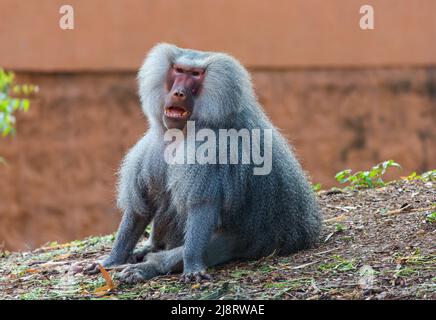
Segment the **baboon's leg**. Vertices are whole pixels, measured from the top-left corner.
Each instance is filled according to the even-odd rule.
[[[120,281],[131,284],[150,279],[159,275],[167,274],[172,272],[181,271],[183,267],[183,246],[182,246],[168,250],[148,253],[144,262],[133,264],[127,267],[116,276]]]
[[[151,220],[150,216],[135,213],[130,210],[123,215],[116,237],[113,247],[109,256],[102,261],[93,264],[85,269],[85,273],[92,274],[99,272],[98,264],[100,264],[106,268],[110,268],[127,263],[131,255],[136,244],[144,232],[146,227]]]
[[[183,268],[183,253],[184,247],[181,246],[173,249],[149,253],[145,258],[145,262],[131,265],[126,268],[118,275],[118,279],[127,283],[135,283],[150,279],[156,276],[177,272],[181,272]],[[235,252],[236,242],[234,238],[220,234],[221,235],[214,235],[206,250],[205,263],[209,266],[213,266],[224,263],[236,258]],[[202,279],[194,279],[198,281]]]
[[[150,234],[148,238],[141,247],[135,249],[133,252],[129,257],[127,261],[129,263],[138,263],[144,261],[145,256],[149,253],[153,251],[155,248],[155,237],[153,232],[153,228],[152,226]]]
[[[207,248],[205,258],[205,262],[208,267],[212,267],[217,265],[222,264],[234,259],[238,258],[237,251],[237,247],[241,245],[238,241],[237,237],[225,234],[214,234]]]

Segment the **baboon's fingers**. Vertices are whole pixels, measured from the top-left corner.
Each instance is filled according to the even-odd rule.
[[[94,263],[84,269],[84,274],[91,275],[93,275],[99,273],[100,271],[98,267],[98,263]]]
[[[116,279],[124,283],[133,284],[145,281],[159,275],[160,273],[158,269],[155,265],[151,263],[146,262],[132,265],[117,266],[113,269],[118,270],[122,267],[124,267],[123,270],[115,275]]]
[[[212,281],[213,279],[213,278],[210,274],[206,273],[203,275],[203,278],[208,281]]]
[[[184,274],[183,273],[180,279],[180,282],[182,282],[186,284],[193,283],[200,283],[204,281],[204,280],[208,281],[212,281],[213,280],[212,276],[204,271],[199,271],[201,272],[196,272]]]

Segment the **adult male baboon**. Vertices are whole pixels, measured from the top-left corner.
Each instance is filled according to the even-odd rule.
[[[287,254],[313,245],[318,237],[321,224],[320,214],[312,192],[300,166],[285,140],[264,113],[255,96],[249,74],[237,60],[226,54],[183,49],[169,44],[158,44],[149,53],[139,73],[139,90],[143,110],[149,121],[149,130],[128,153],[121,166],[118,189],[118,205],[124,213],[113,248],[109,256],[101,263],[105,268],[130,263],[117,277],[124,282],[133,283],[171,272],[183,270],[182,280],[188,282],[209,278],[205,268],[236,259],[250,259],[268,255],[275,251],[279,254]],[[218,136],[220,129],[249,130],[264,130],[263,137],[267,136],[266,130],[271,133],[271,168],[267,173],[253,174],[254,164],[235,161],[214,163],[169,164],[164,155],[170,142],[163,138],[169,129],[180,129],[185,137],[190,121],[195,122],[195,130],[207,129]],[[134,251],[135,246],[146,228],[152,222],[152,231],[144,248]],[[252,148],[265,149],[265,141],[254,147],[254,137]],[[239,158],[244,151],[239,144],[236,151]],[[223,143],[226,150],[233,153],[229,144]],[[87,271],[91,273],[97,270],[94,264]],[[185,139],[176,148],[185,146]]]

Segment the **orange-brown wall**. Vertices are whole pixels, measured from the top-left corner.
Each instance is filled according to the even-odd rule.
[[[0,241],[4,241],[7,248],[14,249],[32,248],[51,240],[65,241],[95,234],[104,234],[114,231],[120,217],[115,205],[115,174],[123,155],[147,128],[140,109],[136,91],[135,73],[107,73],[103,74],[19,74],[20,81],[40,84],[41,91],[27,114],[19,114],[16,137],[0,140],[0,153],[10,164],[0,167]],[[321,182],[325,188],[334,184],[334,173],[344,169],[364,170],[383,160],[394,159],[403,165],[403,171],[392,170],[397,176],[410,174],[413,170],[420,172],[436,168],[436,68],[343,70],[253,71],[253,78],[260,100],[273,121],[293,144],[305,170],[311,175],[313,182]]]
[[[157,42],[165,41],[199,49],[225,51],[237,56],[246,66],[269,68],[369,66],[426,65],[436,63],[436,0],[283,0],[103,0],[45,0],[31,1],[1,0],[0,42],[3,48],[0,52],[0,65],[17,70],[53,71],[108,70],[136,70],[147,50]],[[375,30],[362,31],[359,27],[359,8],[365,4],[373,5],[375,12]],[[75,30],[61,30],[58,25],[60,16],[59,9],[62,4],[71,4],[75,10]]]
[[[294,146],[304,168],[312,177],[312,182],[320,182],[326,187],[334,185],[334,173],[345,168],[360,170],[387,159],[394,159],[403,165],[402,175],[436,168],[436,18],[436,0],[390,0],[372,1],[338,0],[255,1],[251,0],[148,0],[78,0],[68,1],[75,9],[75,30],[63,31],[58,27],[59,8],[64,1],[30,1],[0,0],[0,41],[0,66],[18,71],[18,81],[38,84],[41,90],[27,114],[17,114],[17,136],[0,140],[0,155],[8,161],[8,166],[0,166],[0,245],[10,249],[32,248],[52,240],[65,241],[114,231],[120,218],[115,205],[115,174],[122,156],[144,131],[146,127],[137,96],[136,72],[149,48],[157,42],[165,41],[199,49],[225,51],[234,55],[250,69],[258,96],[267,113]],[[363,31],[358,28],[359,6],[372,3],[375,10],[375,30]]]

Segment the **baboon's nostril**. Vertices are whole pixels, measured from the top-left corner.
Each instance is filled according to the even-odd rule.
[[[183,90],[177,90],[174,92],[174,96],[178,97],[176,98],[184,99],[185,97],[185,92],[184,94]]]

